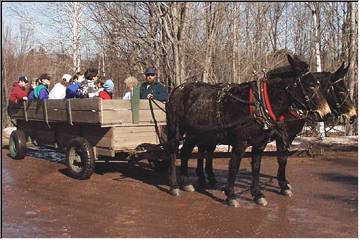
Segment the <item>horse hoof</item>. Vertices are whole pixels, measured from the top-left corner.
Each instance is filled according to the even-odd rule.
[[[255,201],[256,203],[257,204],[262,206],[266,206],[268,204],[267,200],[263,197],[260,198]]]
[[[195,191],[195,187],[194,189],[193,185],[189,184],[190,185],[183,186],[182,189],[183,191],[190,192],[194,192]]]
[[[292,190],[292,186],[289,184],[287,184],[288,189]]]
[[[281,192],[281,194],[287,196],[291,198],[293,195],[292,191],[289,189],[282,189]]]
[[[239,202],[235,199],[230,199],[232,200],[228,200],[228,204],[231,208],[232,207],[238,208],[240,206]]]
[[[170,189],[170,194],[173,196],[179,196],[180,195],[180,191],[179,188],[174,188]]]

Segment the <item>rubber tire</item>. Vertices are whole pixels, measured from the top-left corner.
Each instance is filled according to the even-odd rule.
[[[10,156],[14,159],[24,159],[26,151],[26,138],[24,132],[21,130],[15,130],[11,133],[9,141],[9,148]],[[12,143],[15,147],[15,152],[14,152],[10,150],[11,146]]]
[[[68,175],[76,179],[82,180],[89,179],[93,172],[94,172],[95,166],[95,159],[92,147],[90,143],[84,138],[80,137],[79,137],[72,139],[69,143],[66,152],[66,163]],[[73,167],[71,163],[70,156],[70,154],[73,148],[75,148],[76,153],[80,156],[81,160],[81,167],[80,171],[76,171]]]

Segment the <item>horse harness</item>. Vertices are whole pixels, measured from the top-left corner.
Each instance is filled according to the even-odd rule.
[[[271,105],[268,96],[266,79],[264,78],[258,81],[252,81],[248,82],[250,88],[249,93],[249,101],[240,98],[232,94],[230,90],[233,86],[231,84],[227,84],[218,90],[217,94],[216,105],[216,119],[220,129],[224,130],[226,127],[223,120],[222,111],[223,106],[222,101],[225,96],[229,96],[237,101],[241,103],[248,104],[250,108],[250,113],[251,115],[259,125],[261,125],[264,130],[269,130],[273,132],[273,134],[278,135],[283,142],[286,138],[286,134],[284,122],[284,114],[277,119],[271,108]]]
[[[346,91],[346,95],[344,99],[339,103],[339,99],[337,97],[336,92],[334,86],[338,83],[345,80],[341,79],[338,79],[338,80],[330,84],[328,91],[333,97],[335,101],[336,108],[331,110],[335,112],[335,114],[339,115],[339,110],[345,103],[348,98],[350,98],[350,92],[348,91]]]

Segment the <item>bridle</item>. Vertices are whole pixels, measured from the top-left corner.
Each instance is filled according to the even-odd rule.
[[[312,74],[308,71],[298,76],[295,81],[294,84],[286,86],[285,89],[285,90],[291,97],[295,102],[297,104],[304,110],[309,111],[313,111],[316,109],[312,109],[311,104],[310,104],[312,100],[315,96],[316,95],[315,91],[313,92],[311,96],[308,96],[306,92],[305,88],[301,80],[303,78],[310,74]],[[299,85],[303,95],[304,95],[305,101],[304,103],[295,96],[293,94],[291,90],[289,90],[290,86],[292,88],[298,88]],[[319,84],[319,81],[317,80],[316,79],[316,83]]]
[[[331,83],[329,87],[328,92],[333,98],[335,102],[335,108],[331,110],[334,111],[335,115],[339,116],[340,114],[341,116],[340,110],[341,108],[345,103],[348,98],[350,98],[350,92],[348,91],[346,91],[346,95],[344,99],[339,101],[339,99],[337,96],[334,86],[339,83],[345,80],[343,79],[339,79],[336,81]],[[343,93],[345,93],[344,91]]]

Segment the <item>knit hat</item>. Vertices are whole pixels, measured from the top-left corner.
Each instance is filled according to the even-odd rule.
[[[148,68],[147,68],[144,73],[145,75],[154,74],[155,76],[156,72],[156,69],[152,67]]]
[[[109,80],[106,80],[103,86],[104,90],[106,90],[108,92],[113,92],[114,88],[114,84],[112,80],[111,79],[107,79]]]
[[[22,82],[28,83],[28,78],[25,76],[21,76],[20,78],[19,76],[19,81],[24,81]]]
[[[68,74],[64,74],[62,77],[62,80],[66,82],[70,82],[70,81],[72,77],[72,76]]]

